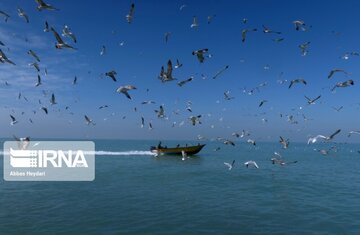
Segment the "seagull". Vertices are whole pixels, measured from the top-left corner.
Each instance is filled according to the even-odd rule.
[[[229,140],[224,140],[223,143],[227,145],[230,145],[235,146],[235,143],[233,141]]]
[[[207,17],[207,23],[210,24],[213,18],[217,16],[214,14],[215,15],[211,15]]]
[[[266,100],[262,100],[259,105],[260,108],[264,103],[269,102]]]
[[[299,45],[299,47],[301,50],[302,56],[306,56],[308,52],[308,48],[310,44],[310,42],[306,42],[304,43]]]
[[[38,11],[40,11],[44,9],[51,10],[58,10],[58,9],[54,7],[49,4],[46,3],[42,0],[35,0],[38,5],[37,8]]]
[[[193,22],[190,27],[193,28],[195,28],[199,26],[197,17],[195,16],[193,16]]]
[[[75,76],[73,80],[72,85],[76,85],[77,83],[77,76]]]
[[[3,11],[0,10],[0,15],[4,16],[4,19],[6,23],[8,20],[9,17],[10,19],[10,15],[9,15]]]
[[[144,101],[140,104],[155,104],[155,102],[150,100],[148,101]]]
[[[250,161],[245,162],[244,164],[248,169],[250,165],[251,167],[251,165],[255,167],[255,168],[259,168],[259,167],[255,161],[250,160]]]
[[[10,115],[10,117],[12,121],[11,120],[10,125],[14,125],[14,124],[18,123],[18,122],[14,116]]]
[[[47,21],[45,21],[45,27],[43,31],[45,32],[49,32],[49,25]]]
[[[335,73],[340,72],[341,72],[347,75],[349,74],[349,73],[342,69],[333,69],[329,72],[328,79],[330,79]]]
[[[312,99],[308,98],[310,97],[304,96],[308,101],[306,102],[310,105],[315,104],[315,101],[321,98],[321,95],[317,96],[316,98]]]
[[[295,79],[291,81],[290,84],[288,88],[290,89],[294,84],[299,83],[303,83],[305,85],[308,83],[303,79]]]
[[[224,162],[225,163],[223,164],[227,166],[229,170],[232,170],[233,166],[234,168],[235,161],[234,159],[230,165],[230,163]]]
[[[160,105],[159,110],[154,110],[156,114],[157,113],[158,118],[164,118],[165,117],[165,113],[164,109],[162,105]]]
[[[107,105],[103,105],[101,106],[97,109],[102,109],[110,107]]]
[[[51,32],[52,31],[57,41],[56,45],[55,43],[55,48],[59,49],[68,48],[76,50],[77,49],[65,43],[60,36],[55,30],[52,26],[51,28]]]
[[[302,31],[306,31],[305,25],[304,21],[298,20],[296,20],[292,22],[294,24],[295,28],[295,30],[299,31],[301,29]]]
[[[36,82],[35,87],[37,87],[41,85],[42,83],[41,82],[41,78],[39,74],[37,77],[37,84]]]
[[[217,72],[213,77],[213,79],[215,79],[220,75],[226,70],[229,68],[229,65],[226,65],[226,66]]]
[[[4,52],[0,49],[0,62],[2,63],[6,62],[11,64],[16,65],[15,63],[8,59]]]
[[[201,115],[197,115],[199,116],[190,116],[189,119],[191,122],[194,127],[197,123],[200,124],[201,124],[200,117],[201,119]]]
[[[299,161],[286,162],[281,159],[273,158],[271,158],[272,164],[278,164],[282,166],[286,165],[293,164],[297,163]]]
[[[281,32],[274,31],[263,25],[262,24],[263,30],[263,32],[266,33],[270,33],[281,34]]]
[[[208,52],[208,50],[206,47],[205,49],[201,49],[193,51],[192,54],[192,55],[196,55],[200,63],[203,63],[205,59],[204,54]]]
[[[144,126],[145,121],[143,117],[141,117],[141,128],[145,127]]]
[[[27,137],[19,138],[14,135],[13,134],[13,138],[18,142],[17,145],[18,143],[18,148],[22,150],[28,149],[27,148],[30,143],[30,137]]]
[[[87,125],[92,124],[93,125],[97,125],[92,121],[94,120],[90,119],[87,115],[84,115],[85,120]]]
[[[178,58],[176,61],[176,65],[175,66],[174,65],[175,69],[179,68],[183,66],[183,64],[179,62]]]
[[[178,82],[177,85],[181,87],[187,83],[192,81],[193,79],[192,75],[191,77],[185,80]]]
[[[360,136],[360,131],[350,131],[348,135],[349,138],[352,134],[359,134]]]
[[[184,4],[182,5],[181,5],[179,9],[180,9],[180,11],[184,10],[182,9],[188,6]]]
[[[50,100],[50,104],[52,105],[57,104],[56,102],[54,93],[53,92]]]
[[[307,144],[311,144],[309,143],[313,144],[319,140],[317,139],[322,139],[326,141],[330,141],[331,140],[339,133],[340,133],[341,129],[339,129],[335,131],[332,135],[328,136],[318,135],[315,137],[313,137],[309,138]]]
[[[151,123],[150,121],[148,125],[149,125],[149,130],[152,130],[153,128],[152,124]]]
[[[172,67],[172,63],[170,59],[169,58],[167,65],[167,70],[165,74],[164,69],[162,66],[161,71],[159,78],[160,78],[162,82],[173,81],[171,80],[175,80],[177,79],[172,76],[172,72],[173,68]]]
[[[343,109],[343,106],[338,107],[340,108],[334,107],[332,107],[334,110],[338,112],[342,109]]]
[[[253,29],[243,29],[242,32],[242,42],[244,43],[246,39],[246,36],[248,32],[255,32],[258,30],[255,28]]]
[[[45,107],[41,107],[41,111],[42,110],[46,113],[44,114],[48,114],[48,109]]]
[[[346,60],[347,60],[351,57],[349,56],[359,56],[360,54],[357,52],[349,52],[351,53],[346,53],[341,57],[339,58]]]
[[[123,93],[128,99],[132,99],[131,98],[129,94],[128,91],[131,90],[138,89],[135,86],[131,85],[127,85],[125,86],[121,86],[118,88],[117,88],[116,92],[121,93]]]
[[[252,139],[248,139],[247,142],[248,143],[253,145],[256,146],[256,141]]]
[[[115,83],[117,81],[115,75],[117,75],[117,72],[115,70],[111,70],[111,71],[104,73],[106,74],[104,75],[110,77]]]
[[[282,42],[285,38],[276,38],[271,40],[273,40],[273,41],[278,43]]]
[[[187,157],[188,159],[187,153],[183,150],[181,151],[182,155],[182,160],[185,161],[186,159]]]
[[[129,12],[126,16],[126,21],[130,24],[132,23],[134,14],[134,10],[135,6],[133,2],[131,5],[131,7]]]
[[[32,63],[30,63],[29,66],[32,66],[38,71],[36,72],[40,72],[39,64],[36,62]]]
[[[230,95],[230,91],[227,91],[223,93],[224,95],[224,99],[226,100],[230,100],[235,98],[236,97],[231,97]]]
[[[28,24],[29,22],[29,18],[27,14],[26,13],[22,8],[18,7],[17,9],[19,17],[24,17],[24,19],[25,19]]]
[[[103,44],[100,54],[100,56],[103,56],[106,52],[106,48]]]
[[[287,149],[289,145],[289,139],[287,139],[285,140],[281,135],[280,138],[279,142],[282,144],[283,148],[283,149]]]
[[[40,59],[35,52],[30,49],[27,53],[28,54],[32,56],[39,62],[40,62]]]
[[[165,42],[166,43],[167,43],[171,34],[171,32],[167,32],[164,34]]]
[[[71,30],[67,25],[64,25],[64,27],[62,31],[62,36],[66,37],[70,37],[74,42],[75,44],[77,41],[76,36],[74,34]]]
[[[337,87],[342,88],[354,85],[354,81],[352,80],[348,80],[346,81],[337,83],[331,90],[332,91],[334,91]]]

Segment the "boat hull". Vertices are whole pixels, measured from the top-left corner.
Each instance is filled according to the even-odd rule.
[[[184,147],[168,148],[151,148],[151,151],[154,153],[164,155],[182,155],[182,151],[183,151],[188,155],[193,155],[199,153],[201,150],[205,145],[204,143],[204,145],[188,146]]]

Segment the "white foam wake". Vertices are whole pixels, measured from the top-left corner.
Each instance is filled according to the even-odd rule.
[[[90,152],[86,152],[84,153],[99,155],[104,155],[121,156],[125,156],[142,155],[150,155],[152,156],[156,154],[149,151],[144,151],[132,150],[130,151],[118,151],[120,152],[114,151],[100,151]]]

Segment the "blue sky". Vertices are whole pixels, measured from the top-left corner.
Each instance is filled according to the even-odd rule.
[[[343,130],[338,140],[360,142],[360,136],[346,137],[348,130],[359,130],[360,95],[358,85],[360,56],[354,56],[346,60],[340,58],[347,52],[359,51],[360,32],[358,26],[360,1],[332,1],[322,2],[304,1],[300,4],[286,1],[134,1],[135,11],[132,25],[127,23],[125,17],[129,11],[132,1],[107,1],[95,2],[46,0],[60,11],[37,11],[35,1],[15,1],[5,0],[0,2],[0,9],[11,15],[7,23],[0,17],[0,39],[7,47],[0,47],[16,65],[0,64],[0,136],[8,137],[13,135],[39,137],[147,139],[195,139],[199,134],[210,139],[218,137],[231,138],[231,133],[247,129],[257,141],[277,141],[280,135],[295,141],[306,141],[308,136],[320,134],[329,135],[337,129]],[[65,24],[69,26],[79,41],[75,44],[68,38],[63,39],[79,50],[55,49],[55,38],[53,34],[43,32],[45,20],[60,33]],[[162,83],[157,77],[162,66],[170,59],[175,63],[177,58],[183,63],[183,67],[174,70],[173,74],[177,81]],[[43,85],[34,88],[38,72],[27,65],[35,60],[26,53],[31,48],[41,59],[40,66]],[[191,51],[208,47],[210,56],[201,65]],[[130,84],[138,88],[130,92],[132,101],[114,91],[120,86]],[[354,80],[355,86],[329,91],[335,84],[350,79]],[[295,31],[293,20],[302,20],[311,28],[306,31]],[[241,43],[241,30],[247,28],[258,28],[257,32],[249,33],[245,43]],[[298,78],[303,78],[309,83],[305,86],[299,84],[288,90],[289,81]],[[30,20],[29,25],[16,14],[18,5],[24,9]],[[192,126],[188,118],[192,115],[202,115],[202,125]],[[252,96],[243,92],[244,87],[249,90],[264,82],[268,83]],[[101,78],[101,74],[113,70],[117,71],[117,83],[108,78]],[[308,55],[302,56],[298,45],[311,41]],[[154,111],[163,105],[168,119],[158,119]],[[335,68],[343,69],[351,74],[336,73],[331,79],[326,79],[329,71]],[[262,32],[262,24],[276,31],[281,31],[282,35],[266,34]],[[304,95],[311,97],[322,96],[315,105],[307,105]],[[215,80],[210,78],[227,64],[230,68]],[[194,80],[180,88],[176,83],[194,75]],[[92,118],[97,125],[86,126],[84,118],[85,114]],[[193,16],[197,16],[200,26],[196,29],[190,28]],[[51,106],[49,102],[51,93],[55,94],[58,104]],[[223,93],[229,90],[234,99],[225,101]],[[15,125],[10,125],[10,113],[20,121]],[[287,122],[287,115],[293,115],[298,124]],[[153,100],[157,104],[141,105],[143,100]],[[48,116],[38,109],[45,105],[49,110]],[[172,32],[167,44],[164,39],[164,32]],[[186,110],[188,100],[192,102],[192,113]],[[106,55],[100,56],[102,45],[106,45]],[[78,76],[78,85],[72,86],[73,76]],[[209,15],[216,15],[210,24],[206,23]],[[29,100],[17,99],[19,91]],[[141,117],[145,118],[145,128],[140,128]],[[277,43],[271,39],[283,37],[283,42]],[[258,107],[261,100],[269,100],[262,107]],[[97,107],[107,104],[109,108],[101,110]],[[332,107],[341,107],[342,111],[336,112]],[[154,126],[153,130],[148,130],[149,121]],[[289,80],[282,85],[277,80]],[[247,24],[242,23],[244,18],[248,19]],[[49,75],[43,75],[46,67]],[[304,121],[303,114],[310,120]],[[178,116],[172,113],[178,109]],[[202,79],[201,73],[208,78]],[[186,4],[181,11],[180,6]],[[48,95],[44,96],[44,89]]]

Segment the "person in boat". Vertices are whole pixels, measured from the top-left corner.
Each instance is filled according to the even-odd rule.
[[[161,149],[162,148],[161,143],[161,141],[160,141],[157,147],[159,149]]]
[[[180,144],[177,144],[176,148],[179,148],[180,146]]]

